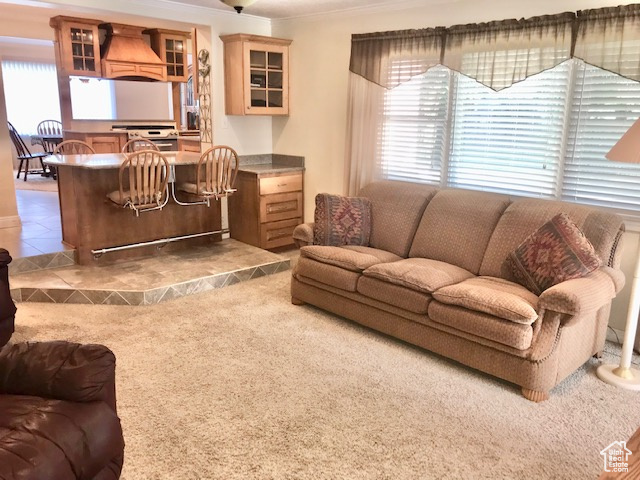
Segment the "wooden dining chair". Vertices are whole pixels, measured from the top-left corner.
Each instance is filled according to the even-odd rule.
[[[121,151],[126,154],[142,150],[152,150],[159,151],[159,150],[156,144],[149,140],[140,138],[135,138],[126,142],[122,148]]]
[[[42,138],[38,141],[42,146],[45,152],[51,154],[58,144],[60,143],[63,136],[62,127],[62,123],[56,120],[44,120],[37,125],[37,135],[44,137],[52,137],[50,138]]]
[[[174,200],[181,205],[193,205],[205,203],[210,206],[210,199],[218,200],[231,195],[237,191],[234,187],[239,165],[238,158],[236,151],[230,147],[226,146],[214,146],[205,151],[201,156],[196,166],[196,183],[187,182],[181,183],[177,186],[178,190],[193,195],[201,200],[195,203],[181,202],[176,199],[174,194]]]
[[[31,153],[13,125],[8,121],[8,127],[11,139],[16,151],[19,162],[18,172],[16,178],[19,178],[24,165],[24,181],[27,181],[27,175],[30,173],[39,173],[44,174],[46,170],[42,159],[50,154],[43,152]],[[30,170],[29,163],[32,160],[38,160],[40,163],[41,169],[34,170]]]
[[[70,155],[92,154],[96,153],[94,149],[88,144],[82,141],[76,140],[67,140],[57,145],[53,151],[53,154]]]
[[[119,189],[110,193],[106,196],[115,204],[125,208],[129,208],[135,211],[136,217],[141,212],[160,210],[168,203],[168,183],[170,168],[167,158],[159,152],[154,150],[142,150],[128,154],[119,169]]]

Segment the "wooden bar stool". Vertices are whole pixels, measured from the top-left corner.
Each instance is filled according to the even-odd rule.
[[[94,149],[88,144],[84,142],[77,140],[67,140],[57,145],[53,151],[53,154],[70,155],[92,154],[96,153]]]
[[[196,205],[205,204],[209,207],[211,198],[217,200],[229,196],[237,191],[234,187],[239,165],[237,152],[229,146],[214,146],[204,152],[201,156],[196,166],[196,183],[184,182],[177,185],[178,190],[197,197],[200,201],[196,202],[179,202],[175,195],[175,187],[172,183],[172,194],[175,201],[181,205]]]
[[[152,150],[159,151],[157,145],[149,140],[139,138],[135,138],[130,140],[125,143],[121,150],[125,154],[130,153],[142,150]]]
[[[114,203],[124,208],[129,208],[135,211],[136,217],[141,212],[145,212],[162,209],[168,203],[168,183],[170,166],[166,157],[157,151],[153,150],[142,150],[129,154],[119,168],[119,190],[111,192],[106,196]]]

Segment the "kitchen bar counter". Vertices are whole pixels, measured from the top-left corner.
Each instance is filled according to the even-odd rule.
[[[161,210],[142,212],[137,218],[133,210],[116,205],[107,198],[107,194],[119,188],[119,168],[125,157],[121,154],[96,154],[92,155],[58,155],[47,157],[44,162],[57,167],[58,184],[63,241],[76,249],[76,261],[81,264],[95,264],[110,263],[121,258],[136,258],[152,255],[156,252],[157,246],[147,246],[106,253],[96,260],[91,250],[97,250],[210,232],[221,231],[221,213],[220,202],[212,200],[210,208],[205,205],[181,206],[170,199],[167,205]],[[175,182],[195,181],[195,165],[200,157],[198,153],[180,152],[164,152],[170,163],[175,165]],[[166,244],[165,250],[184,248],[193,245],[200,245],[221,240],[221,233]],[[195,201],[178,193],[180,201]]]
[[[65,166],[86,169],[108,169],[119,168],[124,159],[124,154],[118,153],[102,153],[100,154],[74,155],[53,155],[46,158],[45,163],[58,167]],[[200,157],[200,153],[190,152],[171,151],[173,152],[161,152],[167,159],[171,165],[195,165],[198,161]]]

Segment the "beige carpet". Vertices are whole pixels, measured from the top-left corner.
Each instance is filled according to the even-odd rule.
[[[552,399],[539,405],[526,401],[515,387],[307,306],[298,308],[289,303],[289,272],[283,273],[149,307],[19,304],[16,340],[64,339],[107,344],[118,358],[118,405],[126,440],[124,479],[315,479],[596,479],[604,464],[598,452],[613,441],[626,440],[640,424],[640,396],[605,385],[594,376],[594,360],[553,391]]]
[[[24,175],[22,172],[19,179],[16,179],[17,171],[13,171],[13,175],[15,188],[17,190],[29,190],[53,192],[58,192],[57,181],[51,177],[45,177],[38,173],[30,174],[27,177],[27,182],[24,181]]]

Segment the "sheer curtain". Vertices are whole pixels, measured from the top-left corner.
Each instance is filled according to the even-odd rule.
[[[577,13],[578,22],[574,55],[587,63],[630,79],[640,81],[640,4],[625,6],[581,11]]]
[[[454,26],[448,29],[443,57],[443,64],[451,69],[462,73],[495,90],[504,89],[528,77],[554,67],[570,58],[572,38],[572,28],[575,16],[572,12],[558,15],[535,17],[528,19],[498,21],[478,24]]]
[[[41,120],[61,120],[56,69],[55,64],[13,61],[2,60],[2,70],[5,93],[7,115],[8,119],[21,135],[31,135],[36,134],[36,127]]]
[[[424,72],[441,62],[444,28],[411,30],[395,32],[353,35],[350,68],[346,150],[345,177],[345,192],[354,196],[363,186],[380,177],[379,166],[376,161],[380,147],[377,138],[382,127],[385,89],[397,86]]]
[[[347,128],[346,157],[351,160],[345,163],[345,184],[344,189],[348,195],[356,195],[361,188],[369,183],[380,178],[379,166],[377,162],[379,145],[377,141],[378,131],[381,127],[383,101],[385,89],[380,85],[370,82],[358,75],[350,72],[349,83],[349,98]]]

